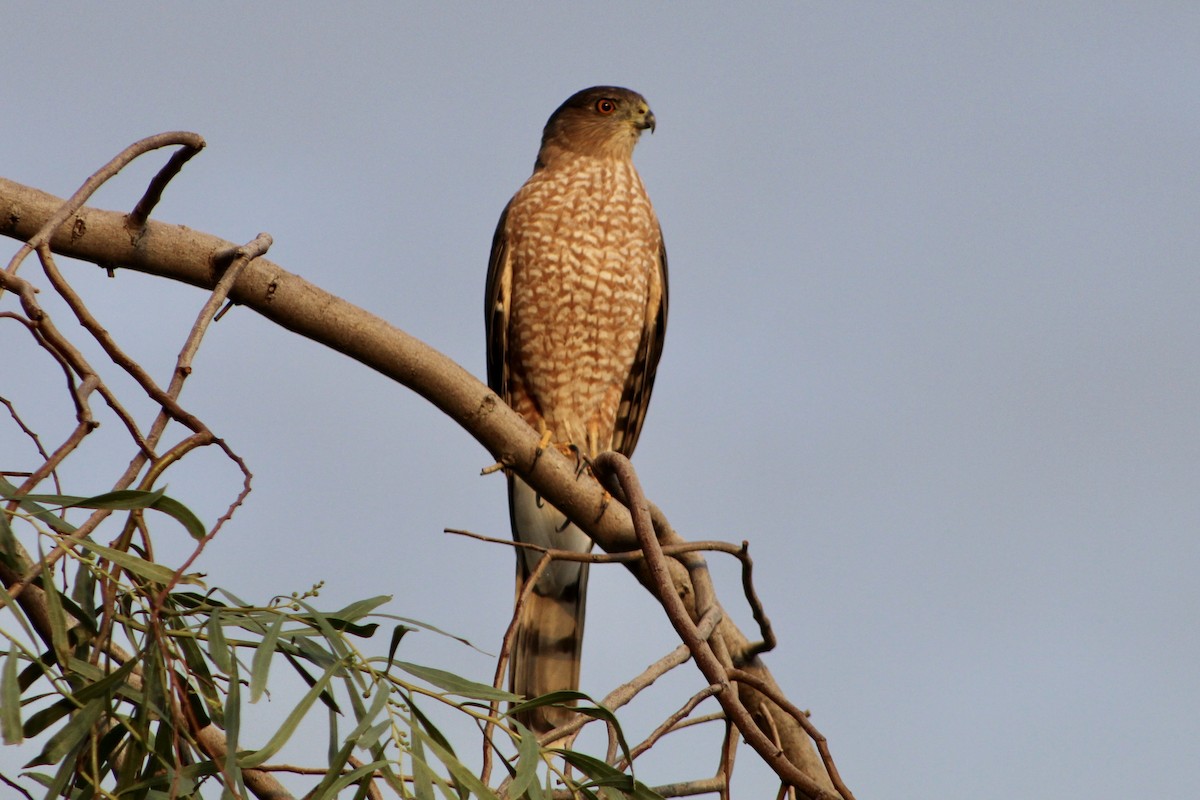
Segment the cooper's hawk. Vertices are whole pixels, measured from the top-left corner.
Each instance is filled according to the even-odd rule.
[[[643,130],[654,130],[655,118],[642,96],[627,89],[603,86],[586,89],[570,97],[552,114],[545,127],[533,174],[509,202],[495,231],[486,290],[486,322],[489,386],[543,435],[543,443],[590,458],[607,449],[631,455],[642,427],[663,342],[667,312],[667,261],[659,223],[632,161],[632,152]],[[529,698],[578,686],[588,570],[585,564],[557,560],[539,578],[519,617],[510,667],[510,690]],[[514,539],[543,546],[585,552],[592,548],[591,539],[517,477],[509,476],[509,508]],[[521,720],[540,734],[568,720],[572,712],[542,707]],[[541,555],[536,551],[517,550],[517,596]]]

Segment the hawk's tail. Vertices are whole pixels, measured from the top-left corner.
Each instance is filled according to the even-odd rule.
[[[552,692],[578,689],[583,637],[588,565],[580,562],[555,561],[550,564],[527,597],[520,611],[513,642],[509,670],[511,691],[530,699]],[[585,552],[591,549],[591,540],[554,508],[540,499],[525,483],[515,478],[510,481],[510,507],[515,538],[547,547]],[[573,715],[569,710],[544,706],[518,716],[519,721],[536,733],[541,734],[569,721]],[[518,553],[516,591],[518,599],[542,553],[524,550]]]

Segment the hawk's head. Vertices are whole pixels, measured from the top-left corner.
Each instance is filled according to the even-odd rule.
[[[544,129],[539,164],[549,149],[555,148],[591,156],[629,159],[643,129],[655,130],[655,118],[644,98],[636,92],[621,87],[599,86],[582,90],[569,98],[551,115]]]

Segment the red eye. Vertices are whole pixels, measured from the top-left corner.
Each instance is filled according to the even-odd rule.
[[[604,98],[597,101],[595,107],[598,112],[605,115],[613,113],[616,109],[616,103],[613,99]]]

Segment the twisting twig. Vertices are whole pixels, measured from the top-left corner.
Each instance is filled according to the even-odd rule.
[[[216,442],[239,467],[244,475],[242,491],[176,575],[174,581],[162,590],[164,596],[248,495],[250,474],[243,460],[222,441],[214,437],[202,422],[179,406],[176,399],[190,370],[190,362],[213,315],[248,262],[265,253],[272,241],[268,234],[260,234],[254,241],[232,253],[233,261],[202,311],[181,352],[170,387],[165,393],[141,366],[124,353],[62,276],[46,243],[36,248],[48,278],[79,319],[115,363],[125,369],[162,408],[149,436],[144,436],[130,415],[100,379],[80,351],[61,334],[37,303],[32,285],[13,274],[0,273],[0,286],[7,284],[16,291],[42,342],[69,370],[85,378],[74,393],[80,424],[66,442],[17,488],[17,496],[29,492],[70,454],[96,425],[88,406],[87,393],[97,389],[127,428],[139,446],[139,454],[114,489],[127,488],[157,444],[170,418],[180,421],[197,433],[156,460],[141,488],[150,489],[159,473],[191,448]],[[54,564],[72,544],[61,542],[32,569],[9,589],[14,598],[47,566]],[[71,541],[82,541],[112,512],[99,508],[76,532]],[[115,174],[119,157],[85,183],[86,187],[97,181],[97,176]]]
[[[150,182],[143,196],[128,216],[127,225],[132,229],[142,228],[160,199],[163,191],[168,183],[182,168],[185,164],[205,146],[204,140],[197,136],[194,140],[182,142],[181,148],[173,153],[167,162]]]
[[[11,289],[19,296],[22,308],[32,323],[36,339],[43,347],[56,353],[69,372],[82,378],[82,382],[77,385],[71,379],[72,396],[76,406],[76,415],[79,422],[90,430],[98,426],[92,414],[87,397],[94,391],[98,391],[139,444],[144,447],[144,439],[131,415],[108,388],[100,380],[98,374],[79,350],[61,333],[36,300],[36,288],[29,282],[15,275],[4,273],[0,275],[0,289]],[[36,481],[26,482],[31,487],[47,475],[48,470],[39,475],[35,470]],[[26,488],[21,493],[30,491]]]
[[[739,556],[743,566],[742,576],[743,592],[750,607],[754,618],[760,629],[761,641],[748,645],[745,660],[749,660],[760,654],[774,649],[776,645],[776,639],[769,619],[754,587],[753,580],[753,561],[749,554],[749,542],[743,540]]]

